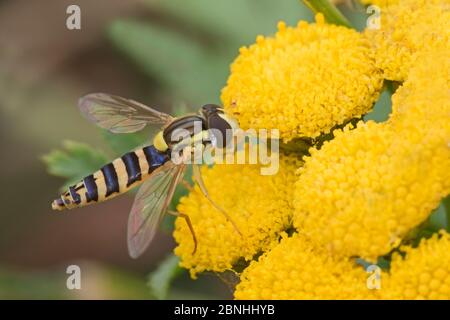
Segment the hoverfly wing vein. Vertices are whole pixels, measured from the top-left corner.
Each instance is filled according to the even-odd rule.
[[[128,225],[128,245],[130,256],[134,258],[138,257],[147,247],[153,239],[174,193],[174,190],[184,170],[184,166],[175,166],[172,162],[168,162],[156,172],[141,187],[135,199],[130,215]]]
[[[121,97],[102,93],[93,93],[80,98],[78,105],[81,112],[88,120],[96,124],[102,128],[106,129],[114,133],[129,133],[138,131],[142,129],[148,124],[152,124],[165,125],[173,121],[173,117],[165,113],[156,110],[138,102]]]

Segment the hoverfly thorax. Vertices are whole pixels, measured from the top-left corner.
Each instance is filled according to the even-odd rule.
[[[224,113],[223,109],[217,105],[211,104],[207,104],[202,107],[201,111],[206,120],[208,129],[210,133],[210,137],[212,145],[218,148],[225,148],[232,143],[234,132],[238,127],[236,120]]]
[[[193,137],[198,134],[207,129],[205,119],[197,115],[189,115],[187,116],[181,117],[175,120],[171,123],[164,129],[162,134],[165,141],[168,145],[171,148],[180,143],[180,141],[189,137]]]

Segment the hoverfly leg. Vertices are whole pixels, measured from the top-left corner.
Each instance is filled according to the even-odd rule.
[[[194,255],[197,249],[197,239],[189,216],[183,213],[180,213],[176,211],[169,210],[166,212],[174,216],[184,218],[192,235],[194,244],[194,249],[192,253],[192,255]]]
[[[209,195],[206,187],[203,181],[201,173],[200,166],[196,165],[193,165],[193,177],[199,186],[199,187],[203,194],[212,205],[223,214],[226,218],[233,226],[236,232],[241,236],[242,236],[242,234],[237,226],[225,210],[223,209],[213,201]]]

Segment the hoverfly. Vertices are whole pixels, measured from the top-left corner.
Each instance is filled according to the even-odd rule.
[[[211,104],[204,105],[197,114],[188,115],[176,118],[135,101],[121,97],[102,93],[93,93],[80,98],[78,105],[81,112],[88,120],[113,133],[131,133],[141,130],[147,125],[159,125],[163,128],[153,137],[153,144],[129,152],[109,163],[72,186],[58,198],[52,202],[52,209],[56,210],[71,209],[105,201],[124,193],[137,185],[142,184],[136,196],[129,216],[127,233],[128,249],[131,257],[136,258],[141,255],[151,242],[166,212],[183,217],[186,221],[193,237],[195,254],[197,242],[189,216],[167,210],[177,185],[183,177],[187,164],[175,164],[171,158],[172,151],[178,147],[181,142],[172,139],[172,134],[178,129],[187,130],[191,137],[190,141],[195,142],[199,135],[194,130],[195,125],[201,125],[202,148],[207,144],[214,145],[214,137],[209,133],[214,129],[222,133],[222,137],[226,137],[226,130],[236,130],[238,126],[235,120],[227,116],[219,106]],[[203,182],[199,166],[193,164],[193,176],[203,194],[211,203],[216,208],[223,213],[239,234],[239,231],[226,212],[212,201]],[[222,146],[227,143],[224,139]],[[186,149],[180,148],[181,152]]]

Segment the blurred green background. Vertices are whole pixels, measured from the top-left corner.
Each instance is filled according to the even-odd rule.
[[[230,288],[214,274],[207,274],[192,282],[186,273],[176,268],[177,261],[171,254],[174,244],[170,234],[170,226],[161,231],[154,243],[144,256],[137,260],[129,259],[126,246],[126,224],[133,197],[123,196],[99,205],[69,212],[56,213],[51,211],[50,203],[58,194],[59,188],[70,180],[86,175],[108,161],[150,139],[151,131],[133,135],[115,136],[102,132],[83,118],[76,108],[77,99],[86,93],[100,91],[129,97],[174,114],[195,110],[204,103],[219,103],[220,90],[225,84],[230,64],[237,54],[240,46],[251,44],[258,34],[269,35],[275,33],[277,21],[282,20],[293,26],[300,19],[312,21],[313,14],[298,0],[177,0],[81,1],[47,0],[43,1],[3,0],[0,4],[0,107],[1,179],[2,183],[0,221],[0,299],[17,298],[132,298],[145,299],[166,297],[169,280],[175,277],[168,298],[188,299],[205,298],[231,298]],[[81,30],[66,30],[66,7],[75,3],[81,7]],[[81,267],[81,290],[67,290],[65,269],[73,263]],[[345,7],[341,9],[360,30],[365,25],[365,12],[361,6]],[[389,95],[385,95],[372,118],[385,119],[389,106]],[[49,175],[44,159],[52,173],[62,178]]]

